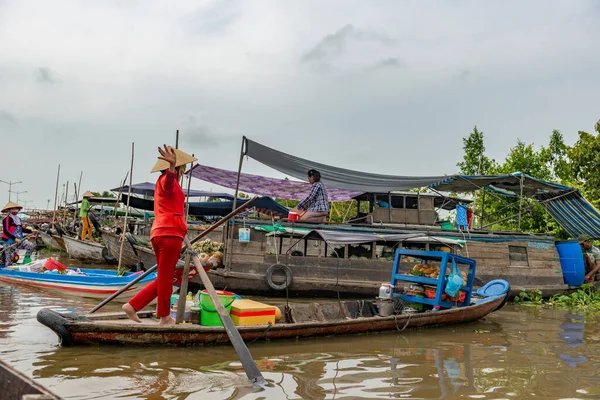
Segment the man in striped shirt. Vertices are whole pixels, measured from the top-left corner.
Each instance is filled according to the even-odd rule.
[[[297,205],[297,208],[300,212],[301,216],[299,221],[304,222],[320,223],[325,221],[329,211],[329,201],[327,191],[324,185],[320,181],[321,176],[319,172],[313,169],[310,169],[307,174],[309,183],[313,184],[308,196]]]

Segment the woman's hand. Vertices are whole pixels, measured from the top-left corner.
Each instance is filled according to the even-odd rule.
[[[175,172],[176,159],[176,155],[175,151],[171,148],[167,147],[165,143],[162,150],[159,146],[158,149],[160,156],[157,158],[167,161],[170,165],[170,169],[169,167],[170,172]]]

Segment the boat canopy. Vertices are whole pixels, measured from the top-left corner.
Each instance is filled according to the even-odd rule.
[[[297,157],[268,147],[244,137],[244,154],[268,166],[285,174],[301,180],[305,180],[310,169],[317,169],[321,175],[321,181],[328,189],[333,188],[344,189],[359,192],[386,192],[424,187],[445,180],[448,176],[425,176],[421,177],[384,175],[350,170],[315,162]]]
[[[256,175],[240,173],[239,190],[243,192],[255,194],[288,200],[302,200],[308,195],[311,189],[311,185],[306,182],[302,182],[272,178]],[[232,189],[236,188],[238,173],[235,171],[226,170],[198,164],[193,167],[189,173],[195,178],[221,186]],[[331,187],[327,187],[328,194],[331,201],[347,201],[362,193],[357,191],[348,190]]]
[[[140,183],[131,185],[131,193],[133,193],[145,196],[154,196],[155,183],[147,182]],[[226,193],[217,193],[208,191],[190,190],[189,195],[191,197],[205,197],[220,198],[224,199],[233,200],[234,196],[230,194]],[[116,188],[110,190],[114,192],[129,193],[129,185]]]
[[[213,202],[189,202],[189,214],[195,216],[224,216],[230,213],[233,208],[233,201],[217,201]],[[261,197],[254,202],[251,208],[262,214],[271,215],[288,216],[288,209],[269,197]],[[130,199],[130,206],[134,208],[145,210],[154,210],[154,201],[150,199],[144,199],[132,196]],[[122,193],[120,201],[126,204],[128,195]],[[250,199],[237,199],[237,206],[240,206]]]
[[[429,185],[430,187],[440,191],[457,192],[470,192],[480,190],[485,187],[507,196],[518,196],[521,192],[521,183],[523,186],[523,195],[530,197],[534,197],[539,194],[554,193],[561,193],[567,191],[571,191],[575,188],[537,179],[521,172],[501,175],[456,175],[450,176],[439,182]]]

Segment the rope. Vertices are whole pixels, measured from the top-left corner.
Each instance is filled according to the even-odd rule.
[[[263,331],[255,338],[251,341],[246,343],[247,345],[251,345],[252,344],[262,337],[272,328],[273,324],[269,323],[267,326],[267,328]]]
[[[409,316],[403,328],[401,329],[399,328],[397,319],[397,315],[394,315],[395,324],[396,324],[397,331],[404,331],[408,325],[411,319],[412,315],[413,314],[409,314]]]

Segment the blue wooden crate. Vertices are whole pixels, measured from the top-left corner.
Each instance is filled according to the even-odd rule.
[[[472,291],[476,270],[476,261],[472,259],[465,257],[445,252],[435,251],[422,251],[418,250],[396,249],[394,264],[390,284],[395,288],[398,282],[406,282],[423,284],[437,287],[435,299],[424,298],[399,294],[394,295],[408,302],[427,304],[435,308],[450,308],[456,305],[459,307],[470,305]],[[459,290],[466,292],[465,301],[455,303],[441,300],[446,283],[446,268],[453,263],[469,265],[466,285],[462,286]],[[402,274],[399,271],[402,256],[408,256],[417,258],[423,261],[436,261],[440,262],[440,273],[438,278],[432,278]]]

